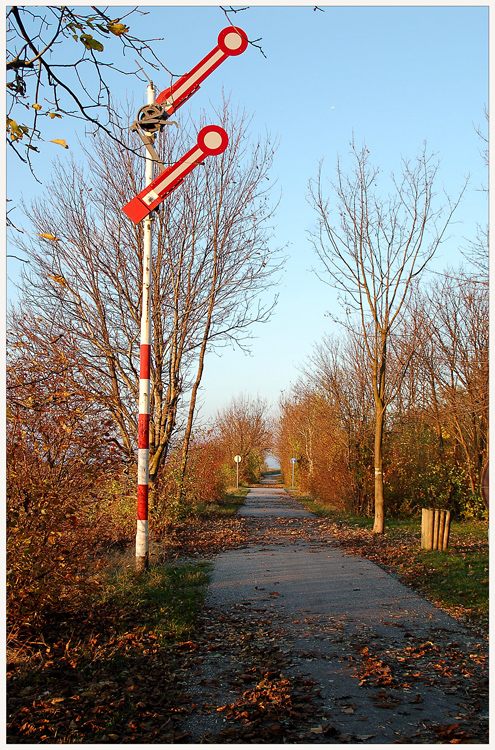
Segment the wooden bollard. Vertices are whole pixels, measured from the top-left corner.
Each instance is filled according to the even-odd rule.
[[[446,550],[448,546],[450,527],[450,520],[451,514],[450,510],[443,510],[427,508],[422,508],[422,521],[421,548],[426,549],[433,549]]]
[[[445,513],[445,519],[444,530],[442,538],[442,545],[441,549],[446,550],[448,546],[450,531],[451,510],[447,510]]]
[[[433,541],[433,510],[428,508],[422,508],[422,526],[421,547],[425,549],[432,549]]]
[[[446,511],[441,509],[440,514],[439,522],[438,539],[438,548],[444,549],[443,544],[444,535],[445,527]]]
[[[440,512],[437,508],[434,511],[434,519],[433,538],[432,549],[438,549],[439,533]]]

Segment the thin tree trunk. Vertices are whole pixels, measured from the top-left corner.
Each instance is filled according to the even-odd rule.
[[[375,477],[375,512],[373,533],[384,534],[384,494],[383,471],[383,435],[385,412],[385,408],[382,401],[378,399],[375,412],[375,455],[374,459]]]
[[[188,458],[188,453],[194,418],[197,395],[202,378],[204,367],[204,360],[208,338],[208,332],[206,332],[202,343],[196,378],[192,390],[189,409],[188,419],[183,441],[181,463],[181,474],[183,482],[185,476]]]

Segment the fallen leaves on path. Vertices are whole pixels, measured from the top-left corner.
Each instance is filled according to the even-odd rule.
[[[336,546],[347,554],[358,556],[373,562],[427,598],[423,583],[428,574],[427,564],[416,559],[421,537],[405,530],[400,532],[395,530],[393,535],[383,534],[374,534],[369,530],[347,525],[342,522],[336,522],[329,518],[313,517],[309,518],[278,518],[272,523],[274,519],[246,518],[246,528],[257,543],[295,545],[302,541],[313,545],[313,551],[318,551],[328,545]],[[467,609],[461,605],[447,607],[432,598],[432,603],[448,612],[451,616],[465,624],[484,637],[488,638],[488,620],[479,613]],[[466,555],[483,548],[484,542],[473,539],[463,539],[456,542],[456,546]]]
[[[97,742],[141,744],[171,744],[188,742],[327,743],[367,742],[374,736],[364,723],[361,733],[347,731],[323,709],[318,683],[293,667],[322,657],[314,650],[300,649],[292,652],[284,647],[291,628],[300,633],[323,633],[318,618],[291,619],[282,625],[273,621],[269,611],[258,611],[247,601],[238,603],[238,613],[203,610],[192,637],[165,649],[159,645],[155,632],[144,627],[131,612],[123,623],[119,611],[103,606],[77,615],[70,621],[57,621],[38,644],[32,644],[28,662],[9,662],[8,741],[20,744]],[[465,707],[463,715],[441,724],[416,721],[407,740],[414,742],[458,743],[487,741],[486,705],[488,682],[484,668],[486,656],[481,645],[474,642],[469,650],[444,633],[432,630],[431,640],[420,639],[402,630],[404,643],[372,642],[371,632],[366,627],[351,636],[347,622],[326,620],[325,632],[330,635],[335,661],[356,678],[356,690],[367,696],[376,709],[391,715],[397,710],[422,711],[426,689],[436,687],[459,698]],[[390,571],[392,560],[406,560],[412,541],[406,538],[393,541],[356,529],[347,529],[326,519],[312,518],[196,518],[170,529],[168,536],[155,546],[161,559],[204,558],[252,544],[266,549],[274,545],[292,546],[304,541],[315,552],[331,545],[371,560]],[[350,696],[333,704],[340,721],[358,721],[365,718]],[[283,601],[275,589],[266,592],[272,602]],[[408,578],[406,563],[396,574]]]
[[[191,557],[210,558],[222,552],[243,547],[248,544],[249,530],[245,519],[237,516],[220,518],[198,516],[190,519],[183,523],[171,525],[163,539],[155,542],[154,547],[157,555],[167,559],[172,559],[177,556],[184,557]]]

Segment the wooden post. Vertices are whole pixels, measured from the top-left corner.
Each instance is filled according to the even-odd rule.
[[[440,512],[437,508],[434,511],[433,535],[432,545],[432,549],[439,549],[439,520]]]
[[[443,541],[445,526],[446,511],[441,509],[440,514],[438,537],[438,548],[443,550]]]
[[[423,507],[422,512],[421,541],[421,549],[431,549],[446,550],[448,546],[450,527],[451,510],[428,509]]]
[[[441,549],[446,550],[448,546],[449,537],[450,529],[451,511],[447,510],[445,513],[445,523],[442,541]]]
[[[430,508],[428,509],[427,524],[427,538],[426,549],[433,549],[433,543],[434,521],[434,510]]]
[[[434,510],[429,508],[422,508],[422,536],[421,547],[425,549],[433,549],[434,516]]]

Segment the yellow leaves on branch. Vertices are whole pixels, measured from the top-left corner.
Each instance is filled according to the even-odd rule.
[[[103,44],[97,40],[90,34],[83,34],[79,36],[79,41],[81,41],[85,48],[89,50],[94,50],[102,52],[104,48]],[[77,35],[75,37],[77,40]]]
[[[56,118],[61,119],[63,115],[61,115],[56,112],[47,112],[48,116],[52,119]],[[32,104],[32,108],[36,110],[36,111],[40,111],[43,107],[38,103]]]
[[[59,241],[53,234],[49,233],[40,233],[39,236],[45,239],[52,241]]]
[[[23,124],[19,125],[16,121],[8,117],[7,116],[6,123],[7,131],[10,135],[10,139],[14,142],[17,142],[23,139],[24,136],[28,134],[29,128]]]
[[[107,27],[110,32],[117,36],[123,35],[129,31],[129,27],[128,27],[121,23],[110,23]]]
[[[61,146],[62,146],[67,149],[69,148],[64,139],[54,139],[50,141]]]
[[[67,282],[65,278],[61,275],[52,275],[48,274],[47,276],[51,279],[60,284],[64,287],[67,286]]]
[[[79,32],[84,32],[84,25],[81,23],[72,23],[67,24],[67,29],[73,32],[72,36],[76,42],[81,42],[88,51],[104,52],[104,45],[90,33],[76,33]],[[119,18],[112,20],[107,20],[105,25],[98,23],[94,24],[96,17],[86,18],[86,24],[89,29],[93,31],[98,30],[107,36],[110,33],[119,37],[129,32],[129,27],[120,22]]]

